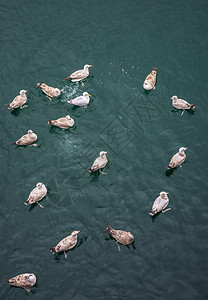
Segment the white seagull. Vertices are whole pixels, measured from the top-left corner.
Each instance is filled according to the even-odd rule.
[[[182,163],[185,161],[186,157],[186,155],[184,151],[188,149],[189,148],[182,147],[178,150],[180,151],[174,155],[171,160],[168,166],[167,167],[168,169],[172,169],[178,167],[178,166],[182,167]]]
[[[12,109],[13,110],[20,107],[21,108],[27,107],[27,105],[23,105],[27,102],[27,98],[26,93],[29,91],[25,90],[21,90],[20,93],[20,95],[16,96],[11,103],[7,104],[4,105],[9,105],[8,109]]]
[[[92,65],[86,64],[82,70],[78,70],[72,73],[72,74],[65,78],[65,80],[69,79],[70,80],[73,82],[81,81],[82,80],[89,76],[89,67],[92,67]]]
[[[37,139],[37,135],[31,130],[28,130],[28,133],[24,135],[14,143],[11,143],[11,145],[23,146],[30,145],[32,144],[32,146],[37,146],[37,144],[33,144]]]
[[[37,203],[41,208],[45,208],[38,202],[43,199],[47,193],[47,189],[44,183],[37,183],[35,188],[31,191],[28,198],[24,203],[24,204],[29,205],[35,203]]]
[[[165,212],[171,209],[171,208],[164,210],[168,204],[169,203],[169,199],[167,195],[169,194],[169,193],[162,191],[164,192],[161,192],[159,197],[157,197],[153,204],[152,209],[149,214],[152,216],[153,216],[160,212],[160,211]]]
[[[169,100],[172,100],[172,105],[177,109],[181,109],[183,110],[181,114],[181,116],[184,114],[185,110],[193,109],[197,106],[195,104],[191,104],[186,101],[182,99],[180,99],[176,96],[174,96]]]
[[[88,169],[89,172],[93,172],[99,170],[99,172],[103,174],[108,174],[103,172],[100,170],[102,169],[107,165],[108,161],[107,157],[106,156],[107,153],[109,153],[109,151],[105,152],[106,151],[102,151],[98,154],[101,155],[93,162],[92,167]]]
[[[67,259],[67,255],[65,251],[69,251],[67,250],[74,248],[77,243],[77,236],[80,231],[73,231],[70,235],[60,241],[55,247],[51,248],[50,247],[51,252],[55,254],[56,252],[60,252],[63,251],[66,259]]]
[[[81,106],[86,108],[90,101],[90,97],[91,95],[86,92],[84,92],[82,96],[79,96],[73,99],[69,99],[66,101],[70,104],[73,104],[77,106]]]

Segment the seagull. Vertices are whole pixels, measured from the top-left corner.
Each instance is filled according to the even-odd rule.
[[[67,117],[63,117],[56,120],[48,120],[48,124],[51,125],[56,126],[63,129],[67,129],[73,126],[74,125],[74,121],[70,116],[70,115],[65,116]]]
[[[89,76],[89,67],[92,67],[92,65],[90,65],[86,64],[82,70],[78,70],[73,73],[67,77],[66,76],[65,80],[69,79],[73,82],[81,81],[82,80]]]
[[[155,89],[156,80],[157,68],[153,68],[151,73],[147,76],[144,82],[143,87],[146,91],[147,90]]]
[[[120,230],[116,230],[112,228],[108,225],[107,224],[106,232],[110,234],[116,241],[118,248],[119,252],[120,250],[120,245],[119,247],[118,243],[125,245],[129,245],[134,242],[134,237],[131,233],[131,232],[124,231]]]
[[[36,282],[36,276],[32,273],[23,273],[25,274],[21,274],[9,279],[5,279],[7,283],[8,283],[13,286],[24,288],[26,291],[31,292],[30,287],[34,286]]]
[[[41,182],[37,183],[35,188],[31,191],[27,200],[23,203],[27,205],[31,204],[36,203],[42,208],[45,208],[38,202],[43,199],[47,193],[47,189],[44,183],[39,183]]]
[[[24,135],[14,143],[11,143],[11,145],[15,145],[22,146],[30,145],[32,144],[34,145],[32,146],[37,146],[37,144],[33,144],[37,139],[37,135],[31,130],[28,130],[28,133]]]
[[[165,212],[171,209],[171,208],[164,210],[164,208],[168,205],[169,201],[169,199],[167,195],[169,194],[169,193],[162,191],[164,192],[161,192],[159,197],[157,197],[153,204],[152,209],[149,214],[152,216],[153,216],[160,212],[161,210],[164,213]]]
[[[186,157],[186,155],[184,151],[188,149],[189,148],[182,147],[178,150],[180,151],[174,155],[171,160],[168,166],[167,167],[168,169],[172,169],[178,167],[178,166],[182,167],[182,163],[185,161]]]
[[[91,95],[86,92],[84,92],[82,96],[77,97],[73,99],[69,99],[66,101],[70,104],[73,104],[79,106],[85,107],[86,108],[90,101],[90,97]]]
[[[46,96],[49,100],[53,100],[51,98],[57,97],[60,96],[61,92],[58,88],[51,87],[47,85],[43,82],[39,83],[37,85],[38,89],[39,88],[48,96]]]
[[[89,172],[93,172],[99,170],[99,172],[103,174],[108,174],[103,172],[100,170],[102,169],[107,165],[108,161],[107,157],[106,156],[107,153],[109,153],[109,151],[105,152],[106,151],[102,151],[98,154],[101,156],[97,158],[93,163],[92,167],[88,169]]]
[[[70,235],[60,241],[55,247],[51,248],[50,247],[51,253],[54,253],[64,251],[65,258],[67,259],[67,255],[65,251],[69,250],[70,249],[74,248],[77,243],[77,236],[80,231],[73,231]]]
[[[27,102],[27,98],[26,93],[29,91],[25,90],[21,90],[20,93],[20,95],[16,96],[11,103],[7,104],[4,105],[9,105],[8,109],[10,109],[15,110],[13,109],[18,108],[20,107],[21,109],[27,107],[27,105],[23,105]]]
[[[195,104],[191,104],[186,101],[182,99],[180,99],[176,96],[174,96],[169,100],[172,100],[172,105],[177,109],[181,109],[183,110],[181,114],[181,116],[184,114],[185,110],[192,109],[193,109],[197,106]]]

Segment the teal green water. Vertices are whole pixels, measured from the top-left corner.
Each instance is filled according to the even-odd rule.
[[[1,49],[1,87],[0,92],[1,106],[1,195],[0,214],[1,242],[0,299],[42,299],[104,300],[143,299],[196,300],[207,299],[208,291],[206,282],[207,276],[207,164],[208,87],[206,79],[208,66],[207,54],[208,38],[208,2],[204,0],[196,1],[135,1],[103,1],[97,0],[79,1],[8,1],[2,0],[0,13]],[[24,290],[4,285],[2,280],[26,272],[31,272],[37,275],[37,284],[29,295]],[[53,256],[49,249],[74,230],[81,230],[76,248],[68,252],[68,261],[61,255]],[[107,223],[115,228],[131,231],[135,238],[134,244],[128,248],[122,245],[119,253],[116,243],[104,232]],[[170,192],[170,212],[158,215],[153,221],[148,214],[155,199],[162,190]],[[45,208],[24,206],[24,202],[37,182],[46,182],[48,193],[41,203]],[[107,175],[91,175],[86,171],[102,149],[108,152],[109,164],[105,169]],[[168,162],[181,146],[189,147],[186,163],[171,174],[166,172]],[[21,89],[28,89],[28,108],[11,113],[4,104],[11,102]],[[174,111],[170,99],[174,94],[198,106],[193,113],[187,112],[181,117],[179,112]],[[16,148],[10,144],[26,133],[31,128],[38,136],[38,147]],[[89,77],[83,85],[62,80],[76,70],[82,68],[84,64],[92,64]],[[47,126],[47,120],[62,117],[68,114],[75,120],[75,128],[65,131]],[[35,85],[40,81],[63,90],[61,98],[49,101]],[[67,99],[80,95],[84,91],[88,91],[93,97],[87,109],[67,105]],[[158,68],[156,89],[146,94],[142,87],[143,82],[154,66]]]

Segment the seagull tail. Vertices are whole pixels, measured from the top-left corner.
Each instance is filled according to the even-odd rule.
[[[56,247],[51,247],[53,248],[50,248],[51,253],[56,253],[55,248]]]
[[[173,167],[169,165],[168,164],[167,169],[173,169]]]
[[[154,216],[156,214],[156,210],[152,210],[148,213],[152,216]]]
[[[197,106],[194,104],[193,104],[189,107],[192,109],[193,109]]]
[[[105,225],[107,225],[106,230],[107,233],[111,233],[112,232],[112,228],[107,224]]]
[[[91,172],[94,170],[91,168],[89,168],[88,171]]]
[[[10,145],[17,145],[16,142],[14,143],[10,143]]]
[[[25,205],[29,205],[29,200],[28,200],[24,202]]]
[[[5,280],[4,284],[9,283],[9,279],[5,278],[3,279]]]
[[[67,102],[70,104],[72,104],[72,99],[68,99]]]
[[[49,126],[50,125],[52,124],[52,120],[49,120],[47,121]]]
[[[157,71],[158,69],[154,67],[155,68],[151,69]]]
[[[69,76],[67,77],[63,80],[67,80],[72,78]]]

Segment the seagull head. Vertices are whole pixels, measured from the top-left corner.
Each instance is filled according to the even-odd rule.
[[[73,236],[77,236],[80,231],[81,230],[77,231],[74,231],[70,234]]]
[[[166,195],[170,194],[170,193],[162,191],[161,193],[160,191],[160,197],[163,199],[168,199],[168,196]]]
[[[42,186],[46,185],[43,183],[38,182],[36,185],[36,187],[41,188],[42,188]]]
[[[175,101],[179,98],[176,96],[176,95],[175,96],[171,96],[173,97],[169,99]]]
[[[84,67],[84,69],[88,69],[90,67],[94,67],[92,65],[86,64]]]
[[[188,149],[188,146],[187,148],[185,147],[181,147],[179,150],[179,151],[180,154],[184,154],[184,151]]]
[[[27,90],[21,90],[20,93],[21,96],[23,96],[29,91]]]
[[[102,151],[99,153],[100,157],[104,157],[108,152],[109,154],[109,151],[105,152],[107,151]]]
[[[84,97],[88,97],[92,95],[88,94],[88,92],[84,92],[83,95]]]

